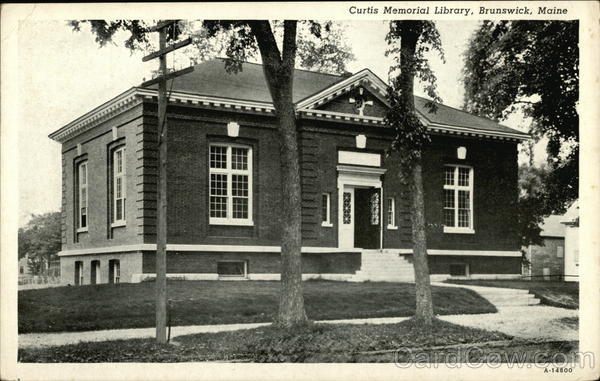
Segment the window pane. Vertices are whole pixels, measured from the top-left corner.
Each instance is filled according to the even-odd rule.
[[[80,167],[80,181],[82,185],[88,184],[87,183],[87,166],[86,164],[82,164]]]
[[[115,215],[116,215],[115,219],[118,220],[122,220],[123,218],[123,200],[121,199],[117,199],[116,202],[116,210]]]
[[[469,220],[470,222],[470,211],[468,210],[463,209],[459,209],[458,220],[458,226],[461,227],[470,227]]]
[[[217,272],[219,276],[245,276],[244,270],[245,268],[245,263],[240,261],[241,262],[217,262]]]
[[[463,167],[459,168],[459,172],[458,185],[461,186],[469,186],[470,182],[469,179],[469,175],[470,169],[468,168],[461,168]]]
[[[117,150],[119,151],[115,151],[115,165],[116,173],[118,174],[122,173],[122,150]]]
[[[351,216],[352,211],[351,208],[351,199],[352,195],[348,192],[344,192],[343,195],[343,223],[346,224],[351,224],[352,219]]]
[[[454,225],[454,221],[455,213],[454,209],[444,209],[444,225],[449,227],[453,227]]]
[[[370,198],[370,214],[371,225],[379,225],[379,209],[380,211],[379,193],[377,192],[378,193],[373,193]]]
[[[246,148],[232,147],[232,169],[237,170],[248,170],[248,149]]]
[[[115,190],[116,198],[118,199],[122,197],[122,179],[121,177],[117,177],[116,180],[116,192]]]
[[[248,197],[248,176],[246,175],[232,175],[232,195],[235,196],[244,197]]]
[[[322,221],[325,222],[329,221],[328,210],[329,199],[329,195],[327,194],[322,194]]]
[[[459,209],[470,209],[470,192],[468,191],[459,191],[458,194],[458,205]]]
[[[248,217],[248,199],[246,198],[233,197],[233,218],[243,219],[247,219]]]
[[[445,185],[454,185],[454,172],[455,168],[453,167],[445,167]]]
[[[226,168],[227,155],[226,154],[227,148],[222,146],[210,146],[210,168]]]
[[[211,174],[210,189],[210,194],[216,196],[227,196],[227,174]]]
[[[227,197],[215,196],[210,196],[210,216],[218,218],[227,218]]]
[[[395,218],[394,214],[395,210],[394,205],[394,200],[393,198],[389,198],[388,201],[388,217],[387,224],[391,226],[394,226]]]
[[[454,208],[454,190],[444,190],[445,199],[444,200],[444,207],[447,208]]]

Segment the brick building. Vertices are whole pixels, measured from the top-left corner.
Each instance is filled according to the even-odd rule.
[[[193,72],[174,80],[167,113],[169,126],[167,275],[188,279],[218,279],[228,277],[255,279],[278,279],[280,259],[280,198],[279,151],[273,107],[260,65],[246,63],[239,74],[226,74],[222,60],[200,63]],[[300,70],[295,71],[294,88],[301,151],[303,272],[306,277],[355,280],[403,280],[411,278],[411,231],[408,189],[397,180],[398,164],[389,149],[393,134],[384,124],[386,84],[367,69],[350,76],[339,76]],[[49,135],[62,144],[63,189],[62,194],[63,223],[61,269],[64,283],[79,284],[141,281],[155,273],[157,150],[157,90],[133,87]],[[415,97],[419,115],[433,137],[423,156],[429,255],[432,276],[510,277],[520,275],[521,257],[515,221],[517,196],[517,143],[527,135],[485,119],[439,104],[435,114],[425,107],[427,100]]]
[[[539,245],[530,245],[527,249],[527,255],[530,262],[530,275],[532,280],[563,280],[565,261],[565,227],[561,222],[564,216],[558,215],[552,215],[545,218],[541,226],[540,236],[543,242]]]

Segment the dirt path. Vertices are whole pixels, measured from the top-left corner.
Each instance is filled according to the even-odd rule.
[[[527,306],[523,307],[505,307],[500,309],[498,313],[469,315],[455,315],[439,316],[440,319],[457,324],[490,330],[497,330],[508,334],[526,339],[578,340],[578,332],[570,326],[560,322],[559,319],[567,317],[578,317],[578,311],[544,306]],[[155,332],[154,328],[140,328],[136,329],[127,329],[75,332],[41,333],[19,334],[19,347],[40,347],[71,344],[75,343],[138,338],[150,338],[154,336]],[[270,323],[254,323],[250,324],[207,325],[173,327],[171,337],[200,333],[207,333],[256,328]],[[400,322],[407,319],[405,316],[395,318],[347,319],[341,320],[319,321],[320,323],[337,324],[391,324]]]

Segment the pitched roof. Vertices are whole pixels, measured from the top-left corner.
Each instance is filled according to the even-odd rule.
[[[435,102],[437,109],[433,113],[429,108],[425,106],[430,100],[421,97],[415,96],[415,108],[427,119],[431,122],[437,124],[475,128],[480,130],[513,133],[522,133],[522,132],[498,123],[490,119],[478,116],[459,109],[454,108]]]
[[[540,235],[546,237],[564,237],[565,233],[565,226],[560,222],[564,219],[562,215],[552,215],[545,218],[540,228],[542,229]]]
[[[215,59],[196,65],[195,71],[176,78],[169,86],[173,92],[172,98],[187,102],[207,104],[212,102],[218,106],[239,108],[244,107],[260,112],[273,112],[272,102],[261,64],[243,63],[241,72],[235,74],[226,72],[223,59]],[[371,89],[385,95],[387,84],[368,69],[364,69],[349,77],[296,69],[294,75],[293,100],[299,110],[309,116],[313,114],[327,114],[322,117],[340,120],[359,120],[367,124],[383,125],[383,118],[352,115],[334,112],[319,111],[314,113],[304,107],[312,108],[316,104],[327,102],[365,81],[371,84]],[[415,105],[418,112],[423,116],[426,126],[434,131],[444,131],[458,134],[476,136],[491,136],[496,138],[513,140],[528,139],[530,135],[499,124],[490,120],[439,103],[435,113],[426,107],[427,99],[415,96]],[[54,140],[63,142],[95,126],[120,111],[136,104],[141,97],[151,97],[156,90],[156,85],[149,88],[133,87],[81,116],[49,135]]]
[[[570,225],[574,225],[578,226],[579,224],[579,200],[575,200],[571,206],[570,206],[562,217],[561,222],[563,224]]]
[[[242,64],[242,71],[237,73],[228,73],[225,69],[223,59],[214,59],[196,65],[193,72],[174,79],[173,84],[173,91],[180,91],[202,95],[250,101],[272,103],[266,80],[263,72],[262,65],[246,62]],[[293,101],[295,102],[324,89],[343,79],[341,76],[296,69],[294,75]]]
[[[197,64],[193,72],[177,78],[173,82],[172,90],[189,93],[248,101],[272,103],[272,102],[261,64],[243,62],[242,71],[237,73],[229,73],[225,70],[224,59],[214,59]],[[492,120],[474,115],[461,110],[437,103],[437,110],[433,112],[425,106],[430,100],[415,95],[415,107],[429,122],[437,124],[473,128],[486,131],[524,134],[522,132],[499,124]],[[328,74],[305,70],[295,69],[294,78],[293,101],[296,103],[310,96],[320,92],[335,84],[348,78],[340,75]]]
[[[565,225],[578,225],[579,221],[579,203],[577,199],[567,210],[563,215],[552,215],[544,219],[542,225],[540,226],[543,231],[539,234],[542,236],[551,237],[564,237],[565,233]]]

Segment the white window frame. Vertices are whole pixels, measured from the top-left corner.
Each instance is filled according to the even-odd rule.
[[[112,265],[112,277],[113,275],[112,284],[116,284],[120,283],[120,260],[116,259],[114,259],[110,262]]]
[[[397,230],[398,228],[396,224],[396,217],[395,198],[393,197],[388,197],[386,207],[387,205],[387,229],[390,230]],[[389,223],[390,221],[390,215],[391,217],[391,224]]]
[[[332,227],[333,225],[331,221],[331,193],[329,193],[323,192],[321,196],[321,202],[322,204],[323,198],[324,197],[326,197],[326,220],[322,220],[321,226],[324,227]],[[321,213],[322,211],[323,205],[321,204]]]
[[[468,234],[474,234],[475,232],[473,222],[474,210],[473,206],[474,194],[473,190],[474,186],[474,171],[472,166],[453,164],[444,166],[444,190],[452,190],[454,193],[454,226],[448,226],[444,225],[443,232],[445,233]],[[458,227],[459,209],[459,191],[469,191],[469,206],[470,210],[469,219],[469,227]],[[469,169],[469,186],[460,186],[458,182],[459,176],[459,168],[465,168]],[[445,168],[454,168],[454,185],[445,185]]]
[[[209,225],[254,226],[253,219],[253,151],[252,146],[228,143],[212,143],[209,145],[208,168],[208,183],[209,187],[207,205],[208,203]],[[227,200],[226,218],[214,217],[210,217],[210,200],[211,194],[210,190],[211,184],[211,174],[224,174],[227,178],[227,192],[226,196]],[[244,219],[240,218],[233,218],[233,198],[232,179],[233,175],[246,175],[248,178],[248,217]],[[232,148],[243,148],[248,150],[248,168],[245,170],[232,169]],[[210,153],[211,147],[218,147],[226,147],[226,168],[211,168],[210,161]]]
[[[125,151],[125,145],[114,150],[112,156],[112,175],[113,187],[112,198],[113,210],[111,227],[126,226],[126,174]],[[122,201],[122,215],[120,219],[117,219],[117,205],[118,201]],[[117,198],[117,179],[121,179],[121,197]],[[121,160],[121,171],[118,173],[117,156],[120,152]]]
[[[78,163],[77,168],[78,174],[77,178],[78,184],[78,191],[77,220],[78,220],[77,225],[78,227],[77,232],[87,232],[89,224],[89,206],[88,208],[89,201],[88,182],[89,178],[88,173],[88,164],[87,160]],[[86,211],[85,216],[85,226],[81,226],[83,221],[82,216],[83,216],[82,211],[84,207]],[[85,206],[84,204],[82,195],[85,188]],[[85,168],[85,176],[82,176],[83,168]]]

